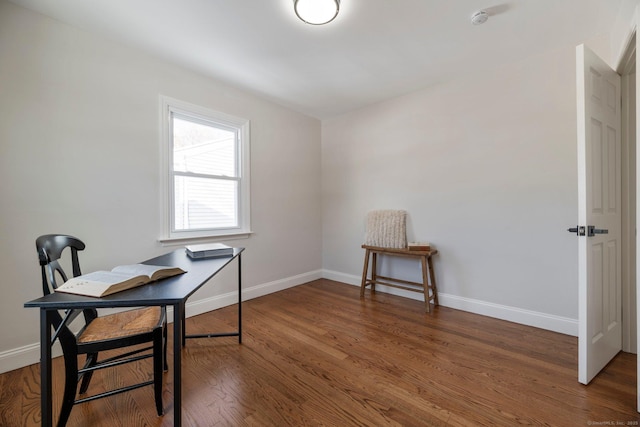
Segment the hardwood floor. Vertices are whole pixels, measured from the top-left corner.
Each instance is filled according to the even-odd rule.
[[[359,300],[359,288],[327,280],[313,282],[243,303],[243,345],[234,338],[189,340],[183,354],[183,426],[502,426],[527,425],[576,426],[599,425],[638,425],[640,417],[636,410],[636,355],[620,353],[588,387],[577,383],[577,338],[441,307],[425,315],[423,302],[378,293]],[[165,376],[165,415],[157,418],[150,387],[74,407],[68,426],[171,426],[173,421],[171,374]],[[0,426],[39,426],[39,371],[38,364],[0,375]],[[189,334],[235,328],[236,307],[230,307],[187,319]],[[96,373],[90,391],[104,386],[148,376],[151,369],[147,360],[132,368],[116,369],[107,374]],[[63,365],[58,358],[54,362],[54,392],[59,401],[63,384]]]

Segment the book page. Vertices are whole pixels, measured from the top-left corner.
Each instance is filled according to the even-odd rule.
[[[112,284],[118,283],[127,280],[140,274],[130,274],[121,272],[107,271],[96,271],[68,280],[65,285],[70,282],[75,281],[82,281],[102,283],[107,285]]]
[[[140,275],[144,275],[150,277],[154,274],[153,273],[161,269],[170,268],[165,266],[159,266],[140,264],[135,264],[131,265],[124,265],[118,266],[112,269],[112,272],[117,273],[121,273],[135,276]]]
[[[56,289],[57,292],[63,292],[98,297],[104,296],[132,288],[153,281],[158,280],[162,278],[184,273],[185,271],[176,267],[158,266],[139,264],[115,267],[112,271],[97,271],[70,279],[61,286]]]
[[[149,277],[150,279],[157,280],[161,278],[168,277],[183,273],[184,271],[177,267],[161,266],[141,264],[135,264],[133,265],[126,265],[115,267],[111,272],[129,274],[133,276],[144,275]]]
[[[76,278],[72,278],[56,289],[56,292],[65,292],[91,296],[101,296],[113,285],[131,279],[133,276],[129,274],[125,274],[103,271],[96,271]]]

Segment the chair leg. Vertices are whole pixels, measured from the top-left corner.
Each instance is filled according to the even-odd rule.
[[[81,386],[79,392],[80,394],[84,394],[87,390],[93,375],[93,371],[89,371],[83,374]],[[98,353],[91,353],[86,355],[87,360],[84,366],[85,368],[95,366],[97,362],[98,357]]]
[[[164,333],[163,329],[159,329],[155,335],[153,342],[153,365],[154,387],[154,393],[157,412],[159,417],[163,415],[162,393],[163,379],[163,370],[165,363],[163,354],[164,350],[163,348],[165,340],[163,338]]]
[[[58,427],[63,427],[66,425],[75,401],[78,380],[78,376],[77,353],[69,356],[65,355],[64,359],[65,361],[65,384],[62,404],[58,423]]]

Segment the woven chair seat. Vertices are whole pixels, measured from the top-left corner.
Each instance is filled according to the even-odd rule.
[[[99,317],[93,320],[86,328],[78,338],[78,343],[86,343],[126,337],[144,333],[151,332],[161,321],[162,312],[160,307],[148,307],[148,308],[132,310]]]

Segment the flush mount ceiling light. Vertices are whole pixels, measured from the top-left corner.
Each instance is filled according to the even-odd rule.
[[[483,10],[482,10],[473,14],[471,18],[471,21],[473,25],[480,25],[484,23],[488,20],[489,16],[487,12]]]
[[[297,16],[304,22],[313,25],[321,25],[329,23],[338,15],[340,0],[294,0],[294,10]]]

